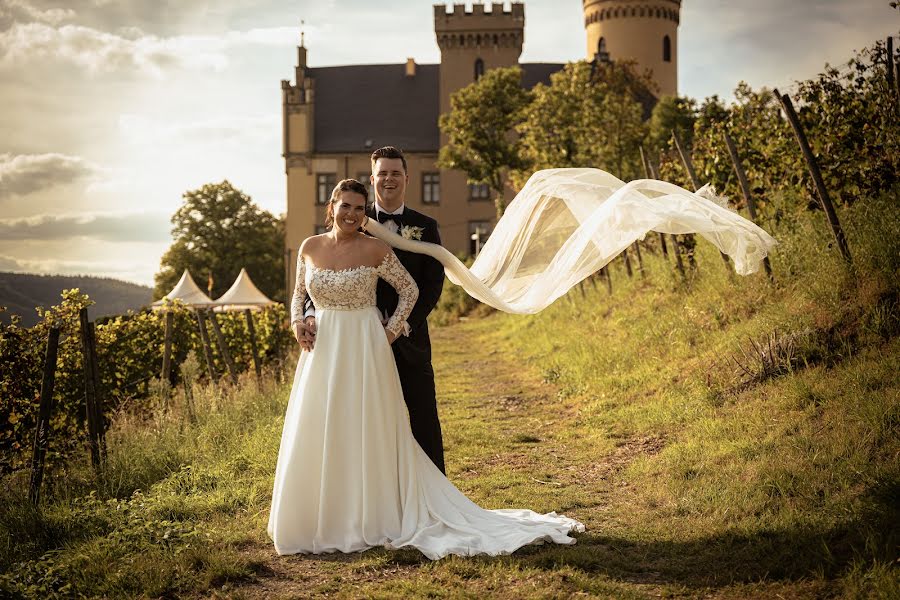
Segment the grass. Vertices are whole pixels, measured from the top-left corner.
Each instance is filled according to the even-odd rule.
[[[468,496],[485,507],[524,507],[573,515],[588,526],[574,547],[534,546],[503,557],[450,558],[432,563],[414,551],[371,550],[361,554],[277,557],[265,535],[274,466],[291,373],[271,373],[260,391],[250,379],[235,387],[195,388],[192,421],[182,394],[170,406],[119,415],[108,435],[110,461],[105,479],[96,482],[86,461],[49,475],[42,505],[34,510],[24,499],[25,480],[12,479],[0,490],[1,597],[321,597],[562,598],[571,596],[718,598],[893,598],[900,595],[897,548],[900,498],[900,318],[896,198],[885,198],[876,213],[858,207],[841,212],[855,260],[852,268],[844,267],[817,217],[786,218],[771,227],[782,243],[772,262],[777,281],[729,276],[714,249],[699,241],[698,271],[683,283],[663,257],[644,251],[645,275],[628,279],[618,264],[612,270],[614,293],[609,295],[603,282],[577,289],[538,316],[487,315],[433,330],[434,358],[449,477]]]

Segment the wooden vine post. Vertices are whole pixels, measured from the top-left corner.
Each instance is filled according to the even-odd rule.
[[[688,174],[695,191],[698,191],[701,187],[701,185],[695,171],[690,155],[685,151],[681,142],[676,132],[673,129],[672,135],[676,148],[681,158],[683,164]],[[720,255],[730,273],[732,272],[729,261],[728,256],[724,253],[720,251]],[[693,237],[693,233],[689,235]]]
[[[673,246],[673,251],[676,261],[676,265],[682,280],[686,280],[686,274],[682,257],[681,243],[680,242],[675,234],[670,234],[670,238]],[[659,176],[654,165],[648,160],[648,165],[653,179],[659,179]]]
[[[895,65],[893,47],[893,36],[888,36],[886,40],[886,61],[885,61],[887,81],[890,93],[894,95],[894,99],[897,105],[898,109],[900,109],[900,87],[898,87],[898,82],[895,76]]]
[[[237,384],[237,371],[218,321],[214,312],[210,312],[209,319],[213,329],[218,347],[225,363],[232,383]]]
[[[656,179],[653,172],[651,165],[642,145],[639,146],[640,155],[644,170],[645,176],[648,179]],[[660,240],[662,252],[664,257],[668,258],[668,253],[666,241],[664,233],[658,232]]]
[[[821,174],[820,168],[813,154],[789,96],[780,94],[777,88],[772,91],[780,101],[786,116],[793,130],[808,167],[811,176],[818,192],[820,202],[825,212],[839,249],[844,259],[849,264],[853,263],[844,233]]]
[[[211,384],[217,382],[212,351],[206,325],[204,309],[198,307],[195,311],[198,324],[200,335],[209,376]]]
[[[99,424],[97,420],[98,411],[96,407],[97,395],[90,338],[90,325],[88,319],[87,308],[82,308],[79,312],[81,341],[82,347],[82,360],[85,395],[85,415],[87,424],[91,461],[94,468],[98,473],[101,468],[101,462],[99,438]]]
[[[59,327],[53,327],[49,330],[44,362],[42,382],[41,386],[39,411],[33,446],[29,492],[29,499],[33,505],[37,506],[39,502],[45,456],[48,443],[49,427],[53,402],[53,398],[60,332]]]
[[[622,252],[623,259],[625,264],[627,274],[629,278],[633,278],[633,271],[630,258],[626,247]]]
[[[248,308],[244,310],[245,319],[246,319],[251,348],[251,354],[254,365],[257,381],[261,381],[261,366],[255,329],[251,310]]]
[[[99,370],[99,362],[96,341],[96,332],[95,323],[89,321],[88,332],[88,338],[90,346],[91,364],[91,368],[94,385],[95,399],[94,403],[95,417],[95,422],[97,426],[98,444],[100,449],[101,461],[101,465],[106,465],[107,451],[105,439],[105,425],[103,415],[103,396]]]
[[[171,374],[171,366],[172,344],[174,320],[174,314],[170,311],[166,311],[165,317],[164,342],[164,349],[161,375],[161,379],[171,385],[172,381]],[[169,389],[167,385],[165,389]]]
[[[738,178],[742,193],[748,209],[750,220],[756,223],[756,219],[755,202],[751,193],[748,181],[735,145],[727,130],[724,133],[724,137],[727,148],[733,164],[734,169]],[[769,279],[774,281],[772,270],[768,256],[766,256],[763,260],[765,270]]]

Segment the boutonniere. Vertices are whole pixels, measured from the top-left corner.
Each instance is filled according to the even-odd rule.
[[[421,240],[424,231],[424,227],[420,227],[404,225],[400,229],[400,234],[403,238],[411,240]]]

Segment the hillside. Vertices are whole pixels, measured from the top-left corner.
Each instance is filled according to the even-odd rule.
[[[150,303],[152,299],[152,288],[114,279],[88,276],[43,275],[0,272],[0,306],[5,306],[8,310],[0,314],[0,321],[8,325],[11,315],[18,315],[22,318],[21,325],[27,327],[33,326],[38,320],[35,308],[39,306],[48,307],[59,303],[61,292],[66,289],[78,288],[97,303],[89,309],[92,318],[101,316],[123,314],[130,310],[136,310]]]
[[[646,248],[643,273],[628,278],[620,258],[612,267],[612,294],[603,279],[590,279],[538,315],[485,314],[432,330],[435,372],[449,477],[470,499],[486,507],[522,507],[565,514],[586,523],[574,546],[530,546],[507,556],[428,560],[415,551],[375,549],[357,554],[277,556],[266,534],[274,470],[295,358],[257,384],[249,378],[232,387],[193,385],[190,397],[180,386],[170,398],[153,397],[116,416],[108,433],[109,463],[104,481],[98,485],[86,457],[46,475],[43,506],[35,511],[26,500],[27,472],[9,477],[0,488],[0,597],[359,598],[560,598],[580,596],[624,598],[900,598],[896,553],[900,536],[900,394],[900,243],[896,193],[842,211],[855,266],[845,267],[823,231],[823,215],[804,216],[774,229],[781,244],[773,257],[774,284],[761,275],[739,278],[725,271],[714,247],[697,244],[697,270],[681,282],[670,260]]]

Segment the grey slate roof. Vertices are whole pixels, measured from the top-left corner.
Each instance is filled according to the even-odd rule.
[[[313,68],[307,71],[315,80],[314,133],[314,149],[318,153],[370,152],[384,145],[393,145],[407,152],[436,152],[439,147],[438,117],[439,113],[439,65],[417,65],[415,77],[405,76],[405,64],[386,65],[359,65]]]
[[[368,152],[385,145],[393,145],[407,152],[437,152],[439,148],[439,64],[417,65],[415,77],[405,77],[405,64],[386,65],[359,65],[312,68],[306,71],[315,81],[314,134],[314,148],[316,153],[353,153]],[[550,74],[561,69],[563,64],[539,63],[522,64],[524,86],[529,89],[539,82],[549,83]]]

